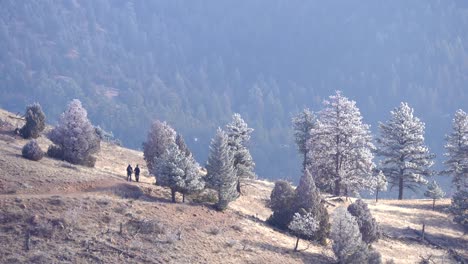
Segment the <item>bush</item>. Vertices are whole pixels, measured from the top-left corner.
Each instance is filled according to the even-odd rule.
[[[62,149],[61,148],[54,145],[49,146],[49,147],[47,151],[47,155],[52,158],[59,159],[63,159],[64,155],[64,153]]]
[[[279,228],[285,230],[288,228],[288,224],[291,222],[293,215],[293,210],[291,210],[294,199],[295,192],[290,183],[282,180],[275,182],[275,186],[270,196],[270,204],[273,214],[268,218],[267,222],[271,225]]]
[[[379,228],[378,224],[371,214],[367,204],[360,199],[359,198],[356,202],[348,206],[348,212],[355,217],[362,235],[362,239],[365,243],[370,244],[373,242],[378,240],[380,236]]]
[[[40,134],[45,128],[45,116],[39,103],[34,103],[34,104],[27,106],[25,115],[26,123],[19,131],[20,135],[24,138],[39,138]]]
[[[455,193],[452,198],[452,201],[450,209],[453,214],[455,215],[454,220],[456,222],[461,224],[464,228],[465,232],[468,232],[468,191],[464,190],[460,190]]]
[[[22,149],[22,156],[30,160],[37,161],[43,158],[44,154],[44,153],[38,144],[36,140],[30,140]]]

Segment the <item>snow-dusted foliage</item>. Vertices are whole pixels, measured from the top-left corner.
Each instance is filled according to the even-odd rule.
[[[308,150],[307,143],[309,140],[311,135],[310,133],[311,129],[315,126],[317,119],[313,112],[312,112],[307,108],[300,113],[293,117],[292,121],[294,133],[294,138],[300,154],[303,155],[303,172],[306,168],[307,164],[307,154]]]
[[[37,161],[43,158],[44,154],[44,153],[38,144],[36,140],[32,139],[34,140],[30,140],[27,144],[26,143],[22,149],[22,156],[25,158],[35,161]]]
[[[380,235],[379,227],[377,221],[373,218],[369,209],[366,203],[359,198],[355,203],[349,205],[347,209],[350,214],[354,216],[358,224],[362,237],[362,239],[365,243],[370,244],[379,239]]]
[[[369,189],[373,192],[375,192],[376,198],[376,203],[378,200],[379,191],[380,192],[387,191],[388,182],[386,177],[380,169],[376,175],[371,178]]]
[[[35,104],[28,105],[26,109],[25,118],[26,122],[24,126],[19,130],[20,135],[24,138],[28,139],[29,138],[39,138],[40,134],[45,128],[45,115],[39,103],[33,103]]]
[[[293,205],[295,212],[303,213],[304,212],[311,213],[314,218],[319,222],[319,227],[313,235],[303,237],[306,239],[313,240],[317,240],[321,242],[321,243],[325,243],[325,240],[328,236],[330,228],[329,217],[328,213],[326,209],[321,201],[321,196],[319,191],[316,186],[313,178],[307,168],[300,180],[298,187],[296,188],[296,192]]]
[[[288,227],[297,237],[296,245],[295,246],[294,250],[296,251],[298,246],[299,238],[303,236],[308,237],[313,236],[313,235],[319,227],[319,223],[310,212],[307,213],[302,215],[299,213],[295,213],[291,222],[288,226]]]
[[[464,188],[468,188],[468,115],[463,110],[459,109],[455,114],[452,125],[452,130],[450,134],[446,136],[445,154],[446,158],[444,164],[446,168],[443,173],[453,176],[452,181],[457,190],[460,190]]]
[[[453,195],[450,209],[451,211],[454,215],[454,221],[459,223],[464,227],[465,233],[468,232],[468,191],[466,190],[459,190]]]
[[[241,179],[246,178],[252,179],[257,177],[254,171],[255,164],[247,146],[250,139],[250,136],[254,129],[248,127],[247,123],[243,120],[240,114],[236,113],[232,116],[232,121],[228,124],[227,124],[225,129],[228,137],[228,142],[230,149],[233,153],[234,157],[234,163],[238,179],[236,190],[240,193],[240,183]]]
[[[338,90],[335,95],[330,96],[329,99],[324,102],[325,108],[319,112],[319,119],[317,123],[311,130],[311,137],[307,145],[308,149],[308,163],[319,187],[323,190],[334,193],[336,195],[350,195],[358,192],[368,186],[368,181],[371,175],[374,167],[372,150],[374,150],[369,125],[363,123],[361,114],[355,103],[342,95]]]
[[[385,123],[380,123],[380,138],[376,139],[379,145],[378,154],[383,158],[381,168],[383,172],[389,181],[391,188],[397,186],[399,190],[398,199],[403,199],[404,188],[415,190],[421,185],[427,184],[426,176],[434,175],[434,171],[430,169],[434,163],[432,159],[436,156],[431,153],[424,143],[424,134],[425,124],[413,115],[413,109],[406,103],[401,102],[400,106],[391,111],[391,119]]]
[[[289,223],[291,222],[294,211],[293,204],[295,195],[295,191],[289,182],[281,180],[275,182],[275,185],[270,196],[270,204],[273,214],[269,217],[268,222],[270,224],[284,230],[287,229]]]
[[[100,140],[93,126],[87,117],[87,111],[82,106],[81,102],[75,99],[70,102],[66,111],[61,116],[58,125],[49,133],[49,139],[56,145],[49,148],[48,155],[52,154],[56,158],[60,158],[74,164],[86,165],[87,166],[94,167],[96,158],[91,156],[100,150]]]
[[[218,202],[216,206],[220,211],[226,209],[229,203],[238,197],[238,193],[236,189],[238,179],[235,166],[234,165],[234,156],[228,144],[228,135],[223,131],[219,127],[216,134],[211,142],[209,155],[206,167],[207,171],[206,181],[208,186],[218,192]]]
[[[437,183],[436,181],[432,181],[432,182],[428,184],[426,192],[423,195],[427,197],[433,199],[433,211],[435,207],[435,201],[444,197],[445,195],[445,193],[440,187]]]
[[[185,142],[182,135],[178,133],[177,132],[176,139],[176,143],[179,148],[180,151],[186,156],[188,156],[192,155],[192,154]]]
[[[175,142],[170,142],[165,152],[160,156],[155,158],[155,167],[154,171],[156,176],[156,185],[168,187],[171,189],[172,198],[172,202],[176,202],[175,197],[176,192],[180,192],[184,195],[194,193],[201,191],[204,187],[204,183],[201,176],[198,164],[191,155],[185,157],[185,153],[180,150]]]
[[[169,125],[165,122],[157,121],[153,122],[153,123],[147,136],[147,140],[143,144],[144,158],[147,164],[148,170],[150,173],[156,176],[155,169],[156,165],[155,163],[158,158],[165,153],[171,143],[175,143],[176,137],[176,133],[174,129]]]

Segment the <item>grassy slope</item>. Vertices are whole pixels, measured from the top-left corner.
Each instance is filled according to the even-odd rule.
[[[333,254],[330,247],[311,246],[302,252],[291,252],[295,239],[289,235],[276,231],[265,225],[264,221],[272,212],[264,205],[274,184],[263,181],[251,181],[244,187],[245,195],[232,204],[226,212],[216,212],[207,204],[170,204],[168,190],[153,185],[154,178],[148,177],[141,152],[104,144],[95,168],[86,168],[47,158],[38,162],[28,161],[20,156],[21,148],[27,141],[13,138],[10,132],[12,127],[4,127],[0,132],[0,251],[0,263],[28,262],[45,263],[65,262],[82,263],[139,263],[144,262],[157,263],[328,263]],[[369,200],[370,207],[385,232],[391,235],[380,240],[375,246],[383,255],[384,260],[393,258],[396,263],[417,263],[423,257],[431,256],[435,263],[454,263],[446,251],[416,241],[400,238],[415,236],[409,228],[419,228],[421,219],[428,219],[427,233],[441,243],[449,244],[458,252],[468,258],[468,240],[459,227],[451,222],[451,216],[444,212],[450,201],[446,199],[439,202],[435,212],[431,210],[431,201],[426,200],[398,201],[383,200],[376,204]],[[141,165],[143,173],[142,182],[129,184],[125,180],[125,169],[128,163]],[[0,110],[0,119],[14,123],[7,113]],[[44,150],[50,142],[41,136],[39,141]],[[300,248],[306,248],[307,244],[301,241]]]

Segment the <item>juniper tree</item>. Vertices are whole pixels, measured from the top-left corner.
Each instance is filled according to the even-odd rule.
[[[452,176],[452,181],[457,191],[468,187],[468,115],[464,111],[460,109],[455,114],[452,125],[452,132],[448,135],[446,137],[445,153],[446,159],[444,163],[446,169],[442,172]]]
[[[176,137],[176,133],[174,129],[169,125],[165,122],[157,120],[153,122],[153,123],[148,133],[147,138],[143,145],[144,158],[146,162],[148,170],[153,175],[157,176],[155,170],[156,164],[156,160],[164,154],[171,143],[175,143]]]
[[[307,108],[302,111],[302,112],[295,116],[292,120],[295,141],[297,145],[299,153],[303,156],[303,171],[305,171],[307,164],[307,156],[308,148],[307,143],[311,136],[311,129],[315,126],[316,122],[316,117],[313,112],[312,112]]]
[[[300,180],[298,187],[296,188],[294,201],[293,206],[295,212],[303,213],[304,212],[311,213],[314,218],[319,222],[319,226],[315,233],[311,236],[306,236],[303,238],[310,240],[317,240],[324,244],[327,237],[328,237],[330,226],[328,213],[322,202],[322,199],[319,191],[316,186],[313,178],[307,168]]]
[[[22,149],[22,156],[25,158],[35,161],[37,161],[43,158],[44,154],[44,153],[40,147],[36,140],[32,139],[34,140],[30,140],[27,144],[26,143]]]
[[[391,111],[391,119],[385,123],[380,123],[380,138],[376,139],[379,145],[378,154],[383,158],[381,169],[389,181],[391,188],[397,186],[399,191],[398,199],[403,199],[404,189],[407,188],[414,191],[421,185],[427,184],[426,176],[434,175],[434,171],[430,169],[433,164],[433,159],[435,155],[431,153],[424,143],[424,134],[425,124],[413,115],[414,110],[406,103],[401,103],[400,106]]]
[[[218,195],[218,200],[216,207],[220,210],[226,209],[229,203],[239,197],[236,188],[238,181],[237,173],[234,164],[234,156],[229,147],[227,134],[222,129],[218,128],[216,135],[211,141],[209,155],[206,167],[207,171],[206,180],[207,186],[217,191]]]
[[[288,226],[289,229],[296,235],[297,239],[295,245],[294,251],[297,251],[298,246],[300,237],[310,237],[314,235],[319,226],[319,224],[312,214],[312,213],[309,212],[301,215],[300,213],[295,213],[291,222]]]
[[[309,150],[308,157],[308,162],[317,182],[317,185],[323,190],[339,195],[349,195],[358,192],[366,187],[374,167],[372,150],[374,150],[369,125],[363,123],[361,114],[355,103],[342,95],[338,90],[335,95],[330,96],[328,100],[324,101],[325,108],[319,112],[319,119],[316,124],[311,130],[311,137],[307,146]]]
[[[45,128],[45,115],[39,103],[34,103],[27,106],[25,116],[26,123],[19,131],[20,135],[24,138],[28,139],[29,138],[39,138],[40,134]]]
[[[289,182],[281,180],[275,182],[275,185],[271,193],[270,198],[270,203],[273,214],[267,219],[268,223],[285,231],[292,219],[294,211],[293,204],[295,196],[295,192],[293,188]]]
[[[373,218],[371,213],[366,203],[360,199],[358,199],[353,203],[349,205],[347,209],[350,214],[354,216],[359,227],[362,236],[362,240],[367,244],[370,244],[379,239],[380,234],[379,227],[377,221]]]
[[[49,147],[48,154],[53,156],[56,158],[60,158],[74,164],[86,165],[87,166],[94,167],[96,159],[92,155],[97,153],[100,149],[100,140],[93,126],[87,117],[87,111],[82,106],[81,102],[75,99],[70,102],[66,111],[61,116],[58,124],[49,134],[49,139],[56,145]]]
[[[432,208],[434,211],[435,207],[435,201],[444,197],[445,195],[445,193],[436,182],[437,181],[432,181],[432,182],[428,184],[426,192],[423,195],[427,197],[433,199],[433,206]]]
[[[251,155],[247,147],[253,129],[248,127],[247,123],[243,120],[240,114],[236,113],[232,116],[232,121],[226,125],[226,133],[228,137],[228,144],[230,149],[233,153],[234,159],[234,165],[236,169],[237,177],[238,178],[236,187],[238,193],[241,193],[241,180],[246,178],[251,179],[256,178],[256,175],[254,171],[255,164]]]
[[[454,215],[454,221],[460,223],[463,227],[465,231],[465,235],[468,231],[468,190],[462,190],[464,189],[458,191],[453,195],[450,210]]]

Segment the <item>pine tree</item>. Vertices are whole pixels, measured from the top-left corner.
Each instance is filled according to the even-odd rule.
[[[177,145],[184,155],[188,157],[188,156],[192,155],[192,154],[185,142],[182,135],[178,133],[177,132],[176,139],[176,143]]]
[[[447,142],[445,146],[446,152],[444,155],[448,158],[443,162],[446,168],[443,173],[453,176],[452,181],[457,191],[468,187],[468,115],[463,110],[459,109],[455,114],[452,126],[452,132],[445,137]]]
[[[319,226],[319,224],[312,214],[312,213],[309,212],[302,215],[299,213],[295,213],[291,222],[288,226],[288,227],[297,237],[296,243],[295,246],[294,251],[297,251],[298,246],[300,237],[304,236],[309,237],[314,235]]]
[[[35,104],[28,105],[26,109],[25,117],[26,123],[19,131],[20,135],[25,139],[32,138],[39,138],[40,134],[45,128],[45,115],[39,103],[33,103]]]
[[[391,119],[385,124],[380,122],[380,138],[377,139],[379,146],[378,154],[383,157],[382,164],[382,172],[386,175],[391,187],[398,186],[399,192],[398,199],[403,199],[404,188],[408,188],[414,191],[421,185],[427,184],[425,177],[433,175],[434,171],[429,168],[432,168],[434,155],[430,153],[428,148],[424,144],[424,132],[425,124],[413,115],[413,109],[406,103],[401,103],[400,106],[391,111]]]
[[[200,166],[195,160],[191,154],[188,156],[184,156],[183,168],[184,170],[184,177],[181,183],[178,188],[182,194],[183,198],[182,202],[185,202],[185,196],[188,195],[197,193],[202,191],[205,187],[205,183],[202,177],[200,170]],[[182,154],[187,155],[187,151],[181,151]]]
[[[82,106],[81,102],[75,99],[70,102],[66,111],[61,116],[58,125],[49,133],[49,139],[56,145],[49,148],[48,154],[65,160],[71,163],[76,164],[85,165],[90,167],[94,167],[96,158],[91,156],[100,150],[100,140],[93,126],[87,117],[87,111]]]
[[[295,141],[297,145],[299,153],[303,156],[303,171],[305,171],[307,164],[307,154],[308,150],[307,143],[310,139],[311,136],[310,131],[315,127],[316,121],[316,117],[313,112],[306,108],[292,119],[294,134]]]
[[[463,227],[466,234],[468,231],[468,191],[466,190],[459,190],[453,195],[450,210],[454,215],[454,221],[460,223]]]
[[[285,231],[292,219],[294,212],[293,204],[295,196],[295,191],[289,182],[281,180],[275,182],[275,185],[270,196],[270,203],[273,214],[267,219],[268,223]]]
[[[387,189],[388,184],[387,180],[385,176],[381,170],[380,169],[378,173],[373,179],[371,185],[371,190],[375,191],[376,197],[376,202],[378,202],[379,192],[386,191]]]
[[[368,181],[371,175],[374,167],[372,150],[374,150],[369,125],[363,123],[360,112],[355,103],[342,95],[338,90],[336,94],[329,97],[329,101],[324,102],[325,108],[319,112],[319,119],[315,127],[311,128],[311,137],[308,143],[309,154],[308,158],[311,170],[315,176],[318,186],[323,190],[334,193],[336,195],[347,195],[357,193],[368,185]]]
[[[238,194],[236,188],[238,181],[236,170],[234,163],[234,157],[228,144],[228,136],[224,131],[218,128],[217,132],[210,145],[210,151],[206,167],[207,171],[206,182],[208,187],[214,189],[218,192],[218,202],[216,206],[218,210],[222,210],[226,209],[229,203],[237,198]]]
[[[314,218],[319,222],[319,227],[315,233],[311,236],[304,236],[305,239],[313,240],[317,240],[321,242],[321,243],[325,243],[326,238],[328,237],[330,226],[328,213],[322,202],[322,199],[319,191],[315,185],[314,179],[307,168],[300,180],[298,187],[296,188],[296,192],[293,205],[295,209],[294,211],[303,214],[303,212],[311,213]]]
[[[362,239],[365,243],[370,244],[378,240],[380,236],[379,226],[375,219],[372,215],[366,203],[360,199],[358,199],[353,203],[349,205],[347,209],[350,214],[354,216],[358,224],[362,237]]]
[[[146,142],[143,143],[144,158],[147,164],[148,171],[153,175],[157,176],[155,170],[156,164],[156,160],[164,154],[171,143],[175,143],[176,137],[176,133],[172,127],[165,122],[157,120],[152,125],[148,133]]]
[[[432,181],[432,182],[428,184],[426,192],[423,195],[427,197],[433,199],[433,206],[432,208],[434,211],[435,207],[435,201],[444,197],[445,195],[445,193],[436,182],[437,181]]]
[[[230,149],[233,153],[234,159],[234,165],[236,169],[237,177],[238,178],[236,187],[239,194],[241,193],[241,180],[246,178],[251,179],[257,178],[254,170],[255,164],[251,155],[247,147],[253,129],[248,127],[247,123],[243,120],[240,114],[236,113],[232,117],[232,121],[226,125],[226,133],[228,136],[228,142]]]

